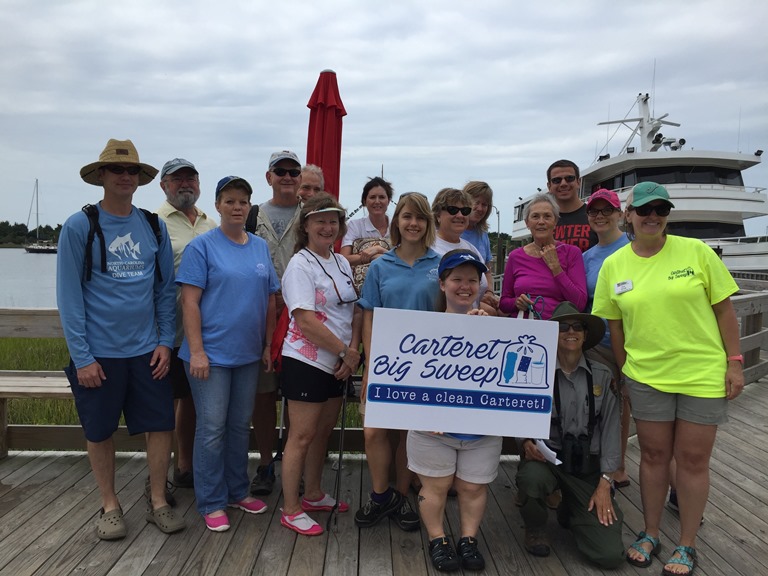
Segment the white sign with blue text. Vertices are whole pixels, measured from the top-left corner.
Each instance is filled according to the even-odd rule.
[[[540,438],[549,437],[558,331],[557,322],[376,308],[374,314],[366,398],[365,427]]]

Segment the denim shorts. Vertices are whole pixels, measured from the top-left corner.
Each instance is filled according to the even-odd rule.
[[[727,413],[728,401],[725,397],[717,398],[708,398],[696,397],[683,394],[662,392],[649,385],[641,383],[625,376],[625,384],[628,390],[632,415],[635,419],[656,422],[669,422],[678,419],[697,424],[706,425],[716,425],[728,422]]]
[[[124,414],[128,431],[132,435],[148,432],[174,431],[175,425],[172,387],[168,378],[153,380],[151,363],[152,353],[128,358],[96,358],[106,376],[100,387],[88,388],[81,386],[77,381],[76,369],[72,360],[66,371],[75,400],[76,409],[87,440],[94,443],[108,440],[118,428],[121,413]]]
[[[296,359],[284,356],[282,360],[282,395],[288,400],[317,403],[322,403],[331,398],[341,397],[345,392],[346,381],[337,379],[334,375],[323,371],[316,367]]]

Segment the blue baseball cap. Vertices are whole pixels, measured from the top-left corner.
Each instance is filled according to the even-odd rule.
[[[171,174],[183,168],[187,168],[193,170],[197,175],[198,172],[193,163],[192,163],[185,159],[181,158],[175,158],[170,160],[164,164],[161,170],[161,179],[165,177],[166,175]]]
[[[450,270],[464,264],[471,264],[476,267],[481,274],[486,273],[488,270],[486,266],[475,254],[470,251],[460,251],[452,251],[443,256],[439,264],[438,271],[438,276],[441,276],[445,270]]]
[[[253,193],[251,185],[243,178],[236,176],[226,176],[219,181],[216,187],[215,197],[218,198],[220,194],[224,188],[232,183],[237,181],[241,182],[245,186],[248,191],[249,198]]]

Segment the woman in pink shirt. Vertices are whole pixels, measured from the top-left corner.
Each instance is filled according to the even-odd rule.
[[[525,318],[549,319],[557,305],[564,301],[571,301],[580,311],[585,309],[587,301],[586,274],[581,253],[578,247],[554,241],[554,231],[559,215],[558,207],[549,194],[537,194],[524,209],[524,219],[532,237],[532,242],[511,252],[506,265],[499,308],[503,312],[516,315],[522,312]]]

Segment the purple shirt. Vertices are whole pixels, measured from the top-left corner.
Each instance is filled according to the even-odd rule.
[[[540,312],[543,319],[549,319],[559,303],[569,300],[579,311],[584,310],[587,302],[586,276],[581,251],[576,246],[556,242],[556,249],[562,272],[555,277],[542,258],[537,258],[527,255],[522,247],[511,252],[506,265],[499,308],[504,312],[515,315],[518,311],[514,301],[524,292],[530,295],[531,300],[541,297],[544,303],[536,305],[536,310]],[[525,317],[529,317],[527,311]]]

